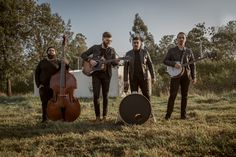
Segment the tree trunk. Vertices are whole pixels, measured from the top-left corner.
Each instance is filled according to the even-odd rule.
[[[7,79],[7,96],[12,96],[12,91],[11,80],[9,79]]]

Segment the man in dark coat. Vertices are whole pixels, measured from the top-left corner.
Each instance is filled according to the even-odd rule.
[[[53,47],[49,47],[46,52],[47,54],[47,58],[42,59],[39,63],[36,68],[35,75],[35,79],[36,85],[39,89],[40,98],[42,103],[42,122],[48,121],[47,120],[47,104],[49,100],[53,97],[53,91],[50,87],[50,82],[51,76],[52,76],[57,73],[60,69],[61,61],[56,58],[56,49]],[[66,66],[67,69],[69,69],[68,63]]]
[[[92,66],[96,66],[98,64],[97,63],[96,59],[103,58],[106,60],[113,59],[115,59],[115,61],[107,64],[104,66],[106,66],[105,70],[97,71],[92,74],[93,98],[96,118],[95,121],[97,123],[103,120],[104,121],[106,120],[108,109],[108,95],[111,77],[112,75],[112,66],[115,66],[119,64],[119,59],[116,59],[116,53],[114,49],[115,48],[110,47],[110,45],[112,41],[112,37],[111,33],[107,32],[104,32],[102,38],[102,44],[98,45],[94,45],[81,55],[81,58],[86,61],[89,61]],[[103,104],[103,115],[102,113],[103,118],[101,120],[100,109],[100,105],[99,101],[100,91],[102,88]]]
[[[155,83],[156,79],[155,73],[151,58],[149,54],[146,50],[142,49],[142,42],[140,37],[134,37],[132,43],[134,48],[126,53],[126,57],[129,58],[129,61],[126,61],[124,67],[124,87],[127,89],[130,84],[131,93],[132,92],[138,92],[138,88],[140,88],[142,92],[142,93],[150,102],[150,94],[148,73],[149,71],[151,75],[151,79],[152,83]],[[153,117],[153,121],[156,122],[156,120],[152,111],[151,117]]]

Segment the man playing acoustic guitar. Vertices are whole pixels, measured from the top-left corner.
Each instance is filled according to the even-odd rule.
[[[116,59],[112,62],[110,62],[104,65],[106,67],[102,69],[104,70],[97,71],[92,74],[93,98],[95,111],[96,118],[95,122],[99,122],[102,120],[106,121],[106,118],[108,110],[108,95],[111,77],[112,75],[112,66],[114,66],[118,65],[120,60],[116,58],[116,53],[114,49],[115,48],[110,47],[110,45],[112,41],[112,37],[111,33],[107,32],[104,32],[102,38],[102,44],[98,45],[94,45],[81,55],[81,57],[84,61],[88,61],[91,65],[91,66],[95,66],[99,63],[95,60],[102,59],[108,60],[112,59]],[[99,102],[100,90],[102,87],[103,103],[103,119],[100,119],[100,106]]]
[[[181,104],[181,119],[186,119],[186,112],[187,102],[188,92],[190,81],[190,76],[194,85],[196,82],[196,74],[195,63],[193,63],[185,67],[183,67],[183,72],[182,75],[176,77],[172,77],[170,83],[170,94],[167,107],[167,112],[165,118],[166,120],[170,119],[171,115],[173,111],[174,104],[177,94],[180,85],[181,87],[181,97],[182,95]],[[185,47],[186,38],[186,34],[184,32],[180,32],[177,36],[177,46],[168,50],[168,52],[164,60],[165,65],[174,67],[178,69],[182,69],[182,64],[187,63],[194,60],[194,58],[193,54],[191,50]]]

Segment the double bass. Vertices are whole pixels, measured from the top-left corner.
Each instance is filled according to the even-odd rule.
[[[74,90],[77,88],[76,79],[66,68],[65,65],[65,52],[66,38],[67,37],[63,36],[62,49],[62,57],[61,62],[60,71],[51,77],[50,84],[50,88],[53,89],[53,97],[52,99],[48,101],[47,109],[47,113],[48,119],[52,120],[53,121],[61,120],[61,119],[65,121],[70,122],[74,121],[79,117],[81,110],[80,104],[78,99],[73,96]]]

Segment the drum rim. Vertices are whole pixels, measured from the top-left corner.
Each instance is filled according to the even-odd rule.
[[[130,93],[132,94],[127,95],[125,98],[131,95],[140,95],[146,99],[149,103],[148,103],[150,107],[151,111],[152,109],[151,103],[144,95],[137,93],[132,93],[134,94]],[[121,105],[119,105],[119,113],[118,111],[119,115],[119,116],[122,121],[123,122],[125,122],[123,123],[130,126],[135,125],[141,125],[139,124],[130,124],[124,121],[124,120],[120,114],[120,107]],[[121,104],[123,101],[124,99],[124,97],[120,103]],[[148,121],[146,121],[142,124],[144,124]]]

